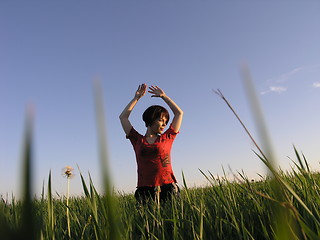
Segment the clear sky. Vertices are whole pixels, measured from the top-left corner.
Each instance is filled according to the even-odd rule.
[[[319,146],[320,123],[320,1],[231,1],[205,0],[201,1],[181,0],[152,1],[148,0],[94,1],[15,1],[1,0],[0,5],[0,193],[18,195],[21,170],[21,155],[25,112],[28,104],[35,105],[34,152],[34,190],[39,195],[43,183],[47,183],[49,171],[52,171],[53,191],[65,195],[66,185],[61,173],[63,166],[70,165],[76,169],[71,184],[71,192],[78,195],[82,192],[77,163],[86,177],[89,171],[96,186],[100,189],[100,176],[94,107],[93,80],[97,78],[101,79],[104,96],[110,166],[114,184],[119,191],[134,192],[137,180],[134,152],[121,127],[118,116],[133,96],[139,84],[159,85],[185,112],[183,123],[172,149],[173,168],[178,181],[182,183],[181,172],[185,174],[188,186],[197,186],[207,183],[198,169],[221,176],[224,168],[228,177],[232,177],[229,167],[235,172],[243,170],[251,179],[266,173],[265,168],[253,152],[254,147],[240,125],[222,100],[211,89],[220,89],[228,99],[252,133],[257,138],[255,127],[243,85],[240,70],[241,63],[246,62],[249,66],[262,107],[279,165],[285,170],[289,170],[292,164],[288,156],[294,158],[293,144],[305,154],[313,170],[319,170],[320,150]],[[155,99],[147,95],[139,101],[130,118],[136,129],[144,135],[145,129],[141,116],[146,107],[152,104],[164,104],[161,99]]]

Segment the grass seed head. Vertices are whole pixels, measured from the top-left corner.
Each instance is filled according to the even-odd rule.
[[[71,178],[73,176],[73,172],[71,171],[75,170],[70,166],[66,166],[63,170],[63,175],[68,178]]]

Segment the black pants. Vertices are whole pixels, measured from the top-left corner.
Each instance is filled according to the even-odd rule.
[[[138,187],[136,191],[135,192],[135,197],[138,202],[142,204],[145,204],[150,201],[155,201],[156,197],[156,192],[158,190],[154,187]],[[171,200],[172,197],[178,197],[180,194],[180,190],[178,186],[174,183],[170,184],[168,184],[160,186],[160,201],[163,202],[168,201],[166,200]]]

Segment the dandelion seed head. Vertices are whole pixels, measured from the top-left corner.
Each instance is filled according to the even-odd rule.
[[[73,171],[72,173],[73,169],[71,166],[65,166],[67,167],[63,168],[63,175],[68,178],[69,178],[73,176]]]

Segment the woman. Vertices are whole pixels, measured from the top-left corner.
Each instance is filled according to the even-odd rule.
[[[141,97],[145,95],[147,88],[147,84],[143,84],[138,87],[134,97],[124,109],[119,117],[126,136],[131,142],[135,152],[137,164],[138,180],[137,189],[135,193],[135,197],[137,201],[144,204],[151,199],[157,200],[157,201],[170,199],[172,195],[177,195],[179,190],[176,184],[176,179],[173,173],[171,163],[171,150],[172,144],[176,136],[179,132],[183,116],[183,112],[175,102],[167,96],[163,90],[157,86],[150,86],[148,92],[152,94],[152,97],[158,97],[162,98],[172,111],[174,115],[173,119],[168,129],[164,131],[166,126],[169,121],[169,113],[164,107],[156,105],[150,106],[143,114],[143,120],[147,129],[145,135],[142,135],[135,130],[129,121],[129,117],[133,109]]]

